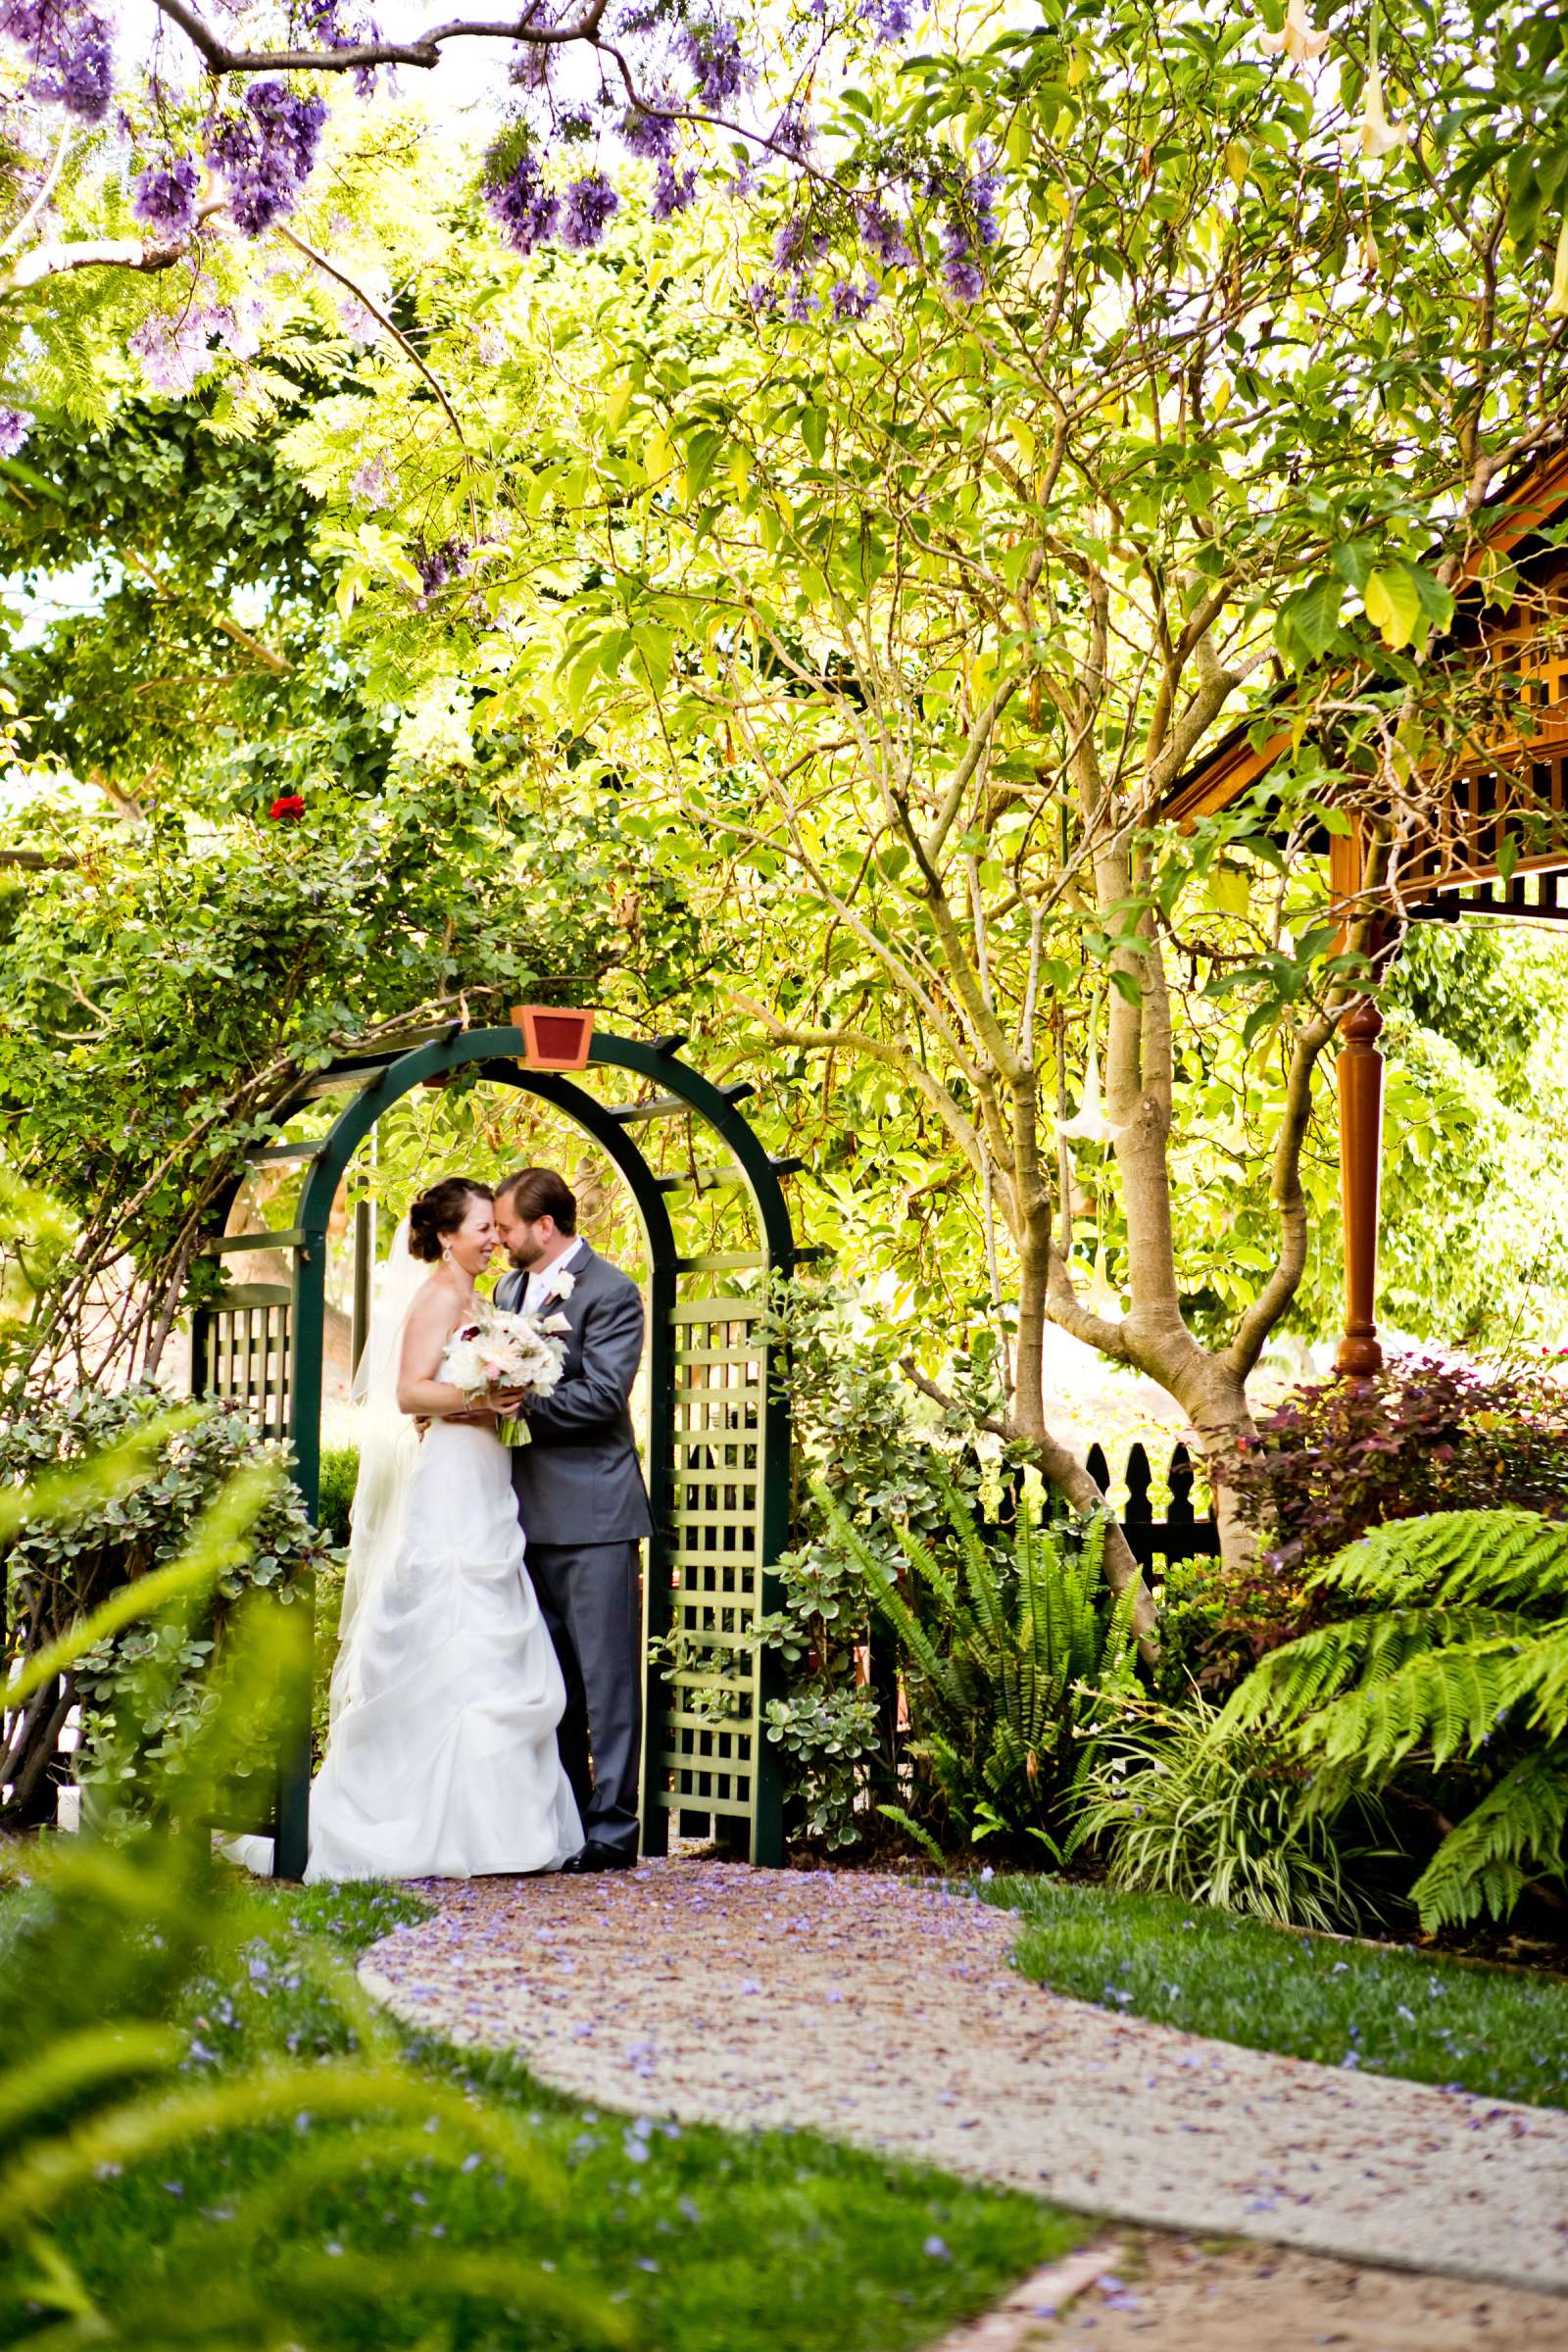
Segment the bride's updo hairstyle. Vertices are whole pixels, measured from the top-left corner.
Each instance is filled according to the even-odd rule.
[[[437,1182],[414,1201],[409,1212],[409,1247],[412,1257],[424,1262],[436,1262],[441,1258],[443,1240],[461,1229],[474,1200],[494,1201],[490,1187],[471,1179],[454,1177]]]

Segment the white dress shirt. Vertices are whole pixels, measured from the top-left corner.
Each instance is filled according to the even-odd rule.
[[[521,1303],[522,1310],[530,1313],[538,1311],[546,1300],[556,1296],[560,1277],[567,1272],[584,1248],[582,1237],[574,1237],[567,1249],[545,1269],[529,1271]]]

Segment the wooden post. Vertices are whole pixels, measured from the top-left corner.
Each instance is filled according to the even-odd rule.
[[[1338,1062],[1341,1177],[1344,1235],[1346,1323],[1336,1359],[1336,1371],[1351,1378],[1367,1378],[1381,1369],[1384,1357],[1376,1333],[1375,1309],[1380,1200],[1384,1062],[1376,1045],[1384,1023],[1373,1001],[1362,997],[1341,1020],[1343,1044]]]

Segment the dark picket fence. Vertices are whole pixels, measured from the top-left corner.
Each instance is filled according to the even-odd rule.
[[[1162,1480],[1157,1480],[1145,1444],[1137,1441],[1130,1449],[1124,1474],[1129,1496],[1119,1520],[1130,1548],[1148,1575],[1166,1562],[1219,1555],[1218,1529],[1211,1509],[1200,1517],[1195,1510],[1192,1497],[1196,1474],[1187,1445],[1178,1439],[1171,1449]],[[1104,1449],[1097,1443],[1087,1451],[1086,1466],[1103,1492],[1112,1484]],[[1169,1497],[1163,1518],[1154,1518],[1151,1493],[1158,1483],[1166,1488]]]

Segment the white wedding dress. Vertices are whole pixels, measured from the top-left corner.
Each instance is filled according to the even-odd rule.
[[[562,1672],[529,1577],[507,1447],[489,1430],[435,1421],[422,1437],[395,1405],[397,1365],[408,1305],[429,1271],[409,1261],[401,1227],[357,1388],[368,1403],[326,1752],[310,1793],[308,1882],[551,1872],[581,1847],[584,1833],[555,1737],[565,1703]],[[271,1870],[270,1839],[242,1838],[220,1849],[253,1869]]]

